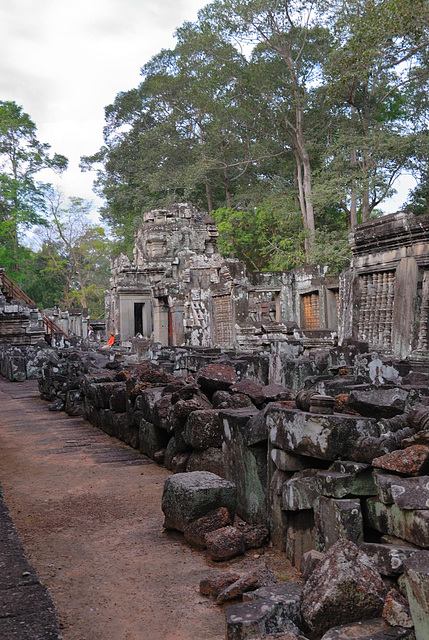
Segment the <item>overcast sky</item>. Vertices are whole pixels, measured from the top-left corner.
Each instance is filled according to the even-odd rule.
[[[117,93],[137,86],[140,81],[140,68],[155,54],[163,48],[174,46],[174,30],[186,20],[196,21],[198,9],[208,3],[201,0],[0,0],[0,100],[13,101],[22,106],[36,124],[40,141],[49,143],[54,151],[69,157],[69,168],[59,181],[66,196],[78,196],[99,202],[92,191],[93,174],[81,172],[78,165],[81,156],[95,153],[102,144],[102,131],[104,123],[104,107],[113,102]],[[52,174],[43,176],[46,181],[56,181]]]
[[[140,69],[151,57],[162,49],[174,46],[173,31],[186,20],[195,21],[198,9],[208,3],[203,0],[0,0],[0,100],[16,101],[37,125],[39,141],[50,143],[52,150],[69,158],[69,168],[60,180],[51,174],[44,176],[45,181],[58,181],[66,196],[77,196],[93,200],[98,206],[101,202],[92,192],[93,174],[79,172],[79,157],[96,152],[102,144],[102,131],[104,123],[104,107],[113,101],[118,92],[136,87],[140,81]],[[387,211],[396,210],[406,197],[406,187],[392,205],[383,208]]]

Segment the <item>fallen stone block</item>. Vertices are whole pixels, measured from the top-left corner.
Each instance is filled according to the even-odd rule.
[[[310,458],[306,458],[302,456],[292,454],[280,449],[272,448],[270,453],[270,457],[276,468],[282,471],[291,472],[300,471],[312,466],[312,462]]]
[[[205,543],[211,559],[218,562],[225,561],[244,553],[245,549],[245,544],[243,534],[235,527],[229,526],[207,533],[205,537]]]
[[[304,578],[307,580],[316,568],[320,562],[324,557],[325,554],[319,551],[312,549],[301,556],[300,570]]]
[[[301,633],[296,626],[287,616],[283,603],[279,602],[273,602],[261,599],[251,602],[230,606],[225,609],[226,619],[226,640],[241,640],[253,638],[258,635],[289,630],[297,636]]]
[[[142,411],[143,416],[145,420],[151,423],[155,424],[155,406],[157,402],[161,399],[163,392],[163,387],[153,387],[148,389],[143,390],[137,397],[135,403],[135,409]]]
[[[314,515],[315,525],[315,535],[317,550],[325,552],[340,539],[344,539],[352,541],[355,545],[359,546],[363,541],[363,520],[360,500],[344,499],[338,500],[320,496],[315,503]]]
[[[254,442],[254,430],[248,426],[251,420],[256,414],[262,413],[254,409],[239,409],[235,410],[222,410],[220,414],[223,423],[224,435],[224,442],[222,446],[226,469],[227,478],[237,486],[237,513],[247,522],[251,524],[265,524],[266,520],[267,464],[267,440]]]
[[[373,476],[376,489],[376,495],[379,501],[383,502],[385,504],[393,504],[394,501],[392,496],[391,487],[395,482],[398,478],[398,476],[379,469],[373,469]]]
[[[388,593],[386,597],[383,609],[382,616],[386,623],[393,627],[399,627],[410,628],[414,627],[408,602],[399,592],[392,588]]]
[[[421,552],[404,561],[406,587],[408,600],[415,631],[416,640],[427,640],[429,637],[429,552]]]
[[[223,439],[223,427],[222,422],[219,416],[219,411],[214,409],[208,409],[204,410],[195,410],[189,416],[186,422],[183,434],[184,439],[194,450],[203,450],[212,447],[221,447]]]
[[[348,401],[348,406],[357,411],[363,416],[378,418],[390,418],[402,413],[406,410],[408,397],[408,391],[398,388],[380,389],[364,391],[351,391]]]
[[[350,459],[355,450],[356,442],[363,436],[376,436],[378,433],[375,420],[371,419],[337,414],[326,416],[283,408],[271,403],[266,410],[266,421],[272,446],[294,453],[326,460],[334,460],[338,458]]]
[[[386,505],[375,498],[369,498],[366,502],[364,508],[364,523],[368,526],[383,533],[399,537],[423,548],[429,548],[429,510],[405,510],[401,509],[396,505]]]
[[[254,591],[245,592],[243,595],[243,601],[253,601],[259,599],[267,599],[273,602],[282,602],[286,609],[286,613],[291,620],[301,629],[303,623],[301,615],[301,603],[304,584],[296,581],[291,581],[258,588]]]
[[[232,518],[227,508],[221,507],[220,508],[207,514],[196,520],[189,523],[185,526],[184,534],[185,540],[193,546],[203,549],[206,547],[205,537],[207,533],[220,529],[220,528],[232,525]]]
[[[237,375],[235,369],[231,365],[213,364],[208,364],[199,369],[196,377],[196,381],[203,390],[205,392],[211,394],[218,390],[227,390],[237,381]]]
[[[244,536],[245,546],[246,550],[251,549],[260,548],[268,542],[269,536],[269,531],[267,527],[263,525],[251,525],[245,524],[239,528]]]
[[[413,640],[413,634],[410,629],[394,628],[387,626],[383,619],[379,618],[380,619],[365,620],[350,624],[341,625],[331,629],[322,636],[321,640]]]
[[[213,447],[199,451],[193,451],[190,456],[188,461],[187,470],[188,472],[199,471],[208,471],[223,478],[226,478],[225,460],[221,449]]]
[[[219,593],[235,582],[240,579],[240,575],[233,573],[228,572],[226,573],[216,573],[207,578],[200,581],[199,589],[201,594],[206,596],[210,596],[217,597]]]
[[[233,583],[229,585],[219,593],[217,600],[217,604],[222,604],[225,602],[239,598],[248,592],[252,592],[263,587],[269,587],[275,585],[277,581],[273,572],[266,564],[262,564],[246,574]]]
[[[162,502],[162,509],[165,515],[164,528],[178,529],[183,532],[188,523],[220,507],[226,507],[233,518],[235,513],[236,495],[235,485],[209,472],[198,471],[190,473],[182,473],[170,477],[165,481]]]
[[[154,458],[155,453],[160,450],[166,448],[170,437],[165,430],[148,422],[142,417],[139,427],[139,448],[141,453],[151,458]]]
[[[287,525],[288,512],[285,512],[282,508],[282,490],[284,482],[290,478],[290,474],[276,469],[273,474],[271,480],[268,493],[268,523],[272,542],[275,548],[284,551]]]
[[[302,615],[310,630],[316,635],[320,635],[328,631],[331,627],[364,619],[379,617],[382,611],[386,591],[382,579],[374,567],[370,559],[351,542],[346,540],[339,540],[328,551],[323,559],[308,580],[304,587],[301,610]]]
[[[396,576],[404,572],[404,561],[421,551],[407,546],[378,543],[369,543],[365,542],[360,545],[360,549],[372,560],[380,574],[387,576]]]
[[[420,477],[406,478],[397,478],[395,482],[391,485],[391,493],[395,504],[402,509],[429,509],[429,476],[418,476]]]
[[[247,395],[256,406],[260,408],[264,404],[266,400],[266,396],[263,392],[263,386],[250,379],[245,379],[235,383],[231,388],[231,392]]]
[[[282,491],[282,508],[287,511],[300,511],[306,509],[312,509],[313,505],[319,494],[319,490],[314,470],[298,472],[295,475],[284,483]]]
[[[429,470],[429,447],[422,445],[414,445],[403,450],[393,451],[373,460],[373,465],[376,467],[410,476],[425,475]]]

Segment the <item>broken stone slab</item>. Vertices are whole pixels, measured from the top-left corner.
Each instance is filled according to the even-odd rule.
[[[235,582],[240,579],[240,575],[235,573],[228,572],[224,573],[218,572],[200,581],[199,589],[201,594],[206,596],[210,596],[217,597],[219,593]]]
[[[260,599],[255,601],[230,606],[225,609],[226,619],[226,640],[242,640],[257,637],[261,634],[290,631],[298,637],[301,632],[287,616],[285,607],[282,602],[273,602],[269,600]]]
[[[344,539],[352,541],[355,545],[359,546],[363,541],[363,520],[360,500],[344,499],[336,499],[320,496],[315,503],[314,515],[315,527],[315,537],[317,550],[325,552],[339,540]]]
[[[185,400],[181,398],[167,409],[167,418],[166,425],[167,431],[175,431],[180,430],[182,431],[190,415],[194,412],[200,410],[208,410],[212,409],[212,406],[208,400],[202,395],[195,395],[190,398]]]
[[[353,476],[353,481],[349,480],[348,485],[349,495],[361,496],[366,494],[366,496],[375,495],[376,491],[374,480],[372,474],[373,470],[371,465],[363,463],[343,460],[335,460],[327,472],[318,472],[321,477],[324,475],[328,476],[330,472],[336,472]],[[332,496],[335,497],[344,497],[342,496]],[[328,495],[326,492],[324,495]]]
[[[217,604],[219,604],[239,598],[248,592],[254,593],[256,590],[265,587],[270,587],[278,583],[272,570],[265,564],[256,567],[220,592],[217,599]]]
[[[406,448],[413,445],[418,444],[424,445],[429,447],[429,430],[423,430],[418,432],[413,435],[402,440],[402,446]]]
[[[372,560],[380,574],[387,576],[396,576],[404,572],[403,562],[421,550],[406,546],[378,543],[373,543],[365,542],[360,545],[360,549]]]
[[[207,533],[232,525],[232,519],[228,510],[224,507],[219,508],[189,523],[185,526],[184,535],[185,540],[193,546],[202,549],[206,547],[205,537]]]
[[[323,559],[325,554],[319,551],[312,549],[301,556],[300,570],[304,578],[307,580],[316,568],[321,560]]]
[[[268,523],[270,531],[271,539],[273,546],[281,551],[285,551],[285,538],[287,526],[287,520],[288,514],[282,508],[282,489],[284,482],[290,478],[290,474],[276,469],[271,478],[268,494]]]
[[[188,461],[187,470],[188,472],[199,471],[209,471],[223,478],[226,478],[225,460],[221,449],[213,447],[199,451],[193,451],[190,456]]]
[[[423,475],[429,472],[429,447],[422,445],[414,445],[403,450],[393,451],[373,460],[373,464],[375,467],[411,476]]]
[[[263,391],[263,386],[250,379],[245,379],[234,383],[230,390],[234,393],[239,393],[248,396],[251,400],[257,407],[261,408],[266,401],[266,397]]]
[[[222,409],[226,409],[230,408],[232,409],[243,408],[247,407],[251,408],[255,406],[249,397],[243,394],[236,393],[233,395],[228,394],[227,392],[223,392],[219,391],[218,393],[226,393],[229,397],[220,403],[218,400],[215,408]]]
[[[239,527],[243,535],[246,549],[256,549],[261,547],[267,543],[269,539],[269,530],[266,526],[262,525],[254,525],[254,526],[242,523],[239,523],[244,525]]]
[[[405,571],[404,575],[406,584],[408,601],[410,605],[411,614],[414,624],[414,628],[416,636],[416,640],[427,640],[429,637],[429,552],[423,551],[416,554],[404,562]]]
[[[348,401],[348,406],[357,411],[363,416],[378,418],[389,418],[404,413],[407,407],[408,391],[400,388],[391,388],[387,389],[380,389],[364,391],[351,391]]]
[[[288,616],[300,629],[303,625],[301,614],[301,601],[304,584],[296,581],[289,581],[259,588],[254,591],[250,591],[243,594],[243,601],[253,601],[257,599],[267,599],[275,602],[280,601],[286,606]]]
[[[388,437],[363,436],[357,440],[354,452],[351,455],[352,459],[357,461],[371,464],[374,459],[382,456],[398,449],[398,444]]]
[[[429,476],[417,476],[419,477],[407,478],[402,478],[398,477],[395,482],[391,484],[391,493],[395,504],[402,509],[429,509]]]
[[[383,533],[396,536],[424,548],[429,548],[429,510],[406,510],[400,509],[396,504],[387,505],[379,501],[375,498],[369,498],[366,502],[364,508],[364,521],[365,525]]]
[[[363,436],[374,436],[378,434],[375,420],[373,419],[337,414],[326,416],[308,413],[297,410],[282,408],[275,404],[269,404],[266,410],[266,421],[272,446],[294,453],[332,461],[338,458],[347,460],[351,458],[356,446],[356,442]]]
[[[241,531],[235,527],[231,526],[227,526],[210,532],[205,535],[205,543],[208,552],[211,559],[217,562],[221,562],[226,561],[236,556],[241,555],[245,552],[245,544],[244,537]]]
[[[272,384],[267,385],[262,388],[262,392],[265,398],[265,401],[268,402],[287,401],[291,400],[293,395],[291,390],[281,385],[274,383],[270,383]]]
[[[391,589],[386,596],[385,603],[383,609],[382,616],[386,623],[393,627],[412,628],[414,625],[411,616],[409,605],[407,599],[402,596],[396,589]]]
[[[312,633],[321,635],[334,626],[380,616],[383,607],[386,590],[382,580],[369,558],[353,543],[347,540],[339,540],[328,551],[323,559],[308,580],[304,587],[301,610],[302,615]]]
[[[319,489],[314,469],[306,471],[298,472],[295,475],[284,483],[282,491],[282,508],[287,511],[300,511],[306,509],[312,509],[315,501],[319,494]]]
[[[221,447],[223,439],[223,426],[219,415],[219,411],[214,409],[194,410],[189,416],[186,422],[183,434],[184,439],[194,450],[203,450],[212,447]]]
[[[201,471],[196,471],[191,473],[180,473],[166,479],[162,499],[162,509],[165,515],[164,528],[177,529],[183,532],[187,523],[197,519],[220,507],[226,507],[233,518],[235,513],[236,491],[234,484],[209,472]]]
[[[373,619],[360,621],[350,624],[341,625],[331,629],[322,636],[321,640],[413,640],[413,632],[409,629],[388,627],[382,618]]]

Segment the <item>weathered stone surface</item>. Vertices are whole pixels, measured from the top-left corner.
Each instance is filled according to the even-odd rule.
[[[243,594],[243,601],[252,601],[258,599],[267,599],[274,602],[280,601],[284,604],[287,611],[288,616],[297,626],[301,628],[303,624],[301,613],[301,603],[304,584],[296,581],[289,581],[259,588],[254,591],[250,591]]]
[[[342,625],[331,629],[323,635],[322,640],[412,640],[412,634],[409,629],[397,628],[388,627],[381,617],[376,619],[359,621],[355,623]]]
[[[258,548],[261,547],[267,543],[269,538],[269,531],[267,527],[263,525],[256,525],[254,526],[246,524],[240,528],[243,534],[246,549]]]
[[[197,471],[190,473],[184,473],[169,477],[165,482],[162,500],[162,509],[165,515],[164,527],[184,531],[186,524],[220,507],[226,507],[232,517],[235,512],[236,492],[234,484],[208,472]]]
[[[155,453],[160,450],[165,448],[167,445],[169,440],[169,436],[165,430],[148,422],[143,417],[140,422],[139,431],[139,446],[140,452],[153,459]]]
[[[350,540],[359,546],[363,540],[363,521],[360,500],[344,499],[338,500],[320,496],[315,503],[314,517],[315,523],[315,536],[317,548],[320,552],[325,552],[340,539]]]
[[[364,436],[357,440],[354,452],[351,455],[352,459],[357,461],[371,464],[374,459],[382,456],[398,449],[398,444],[394,442],[389,438],[384,437]]]
[[[291,478],[284,483],[282,493],[282,508],[287,511],[298,511],[306,509],[312,509],[315,501],[319,494],[317,483],[314,470],[298,472]]]
[[[207,578],[200,581],[199,590],[202,595],[218,597],[219,593],[235,582],[240,579],[240,575],[235,573],[228,572],[224,573],[216,572],[218,573],[213,574]]]
[[[153,388],[146,389],[141,392],[139,396],[137,396],[135,403],[135,410],[141,410],[144,418],[147,421],[154,424],[156,419],[155,416],[155,406],[157,402],[161,399],[163,392],[163,387],[151,387]]]
[[[227,390],[234,384],[237,379],[236,371],[233,366],[218,364],[207,364],[198,371],[196,378],[197,382],[203,390],[209,393],[212,393],[217,390]]]
[[[205,537],[205,543],[209,554],[212,560],[217,561],[225,561],[244,553],[245,547],[244,537],[241,531],[235,527],[229,526],[207,533]]]
[[[284,482],[290,478],[290,474],[276,469],[272,476],[269,488],[268,497],[268,522],[271,536],[271,540],[275,548],[284,551],[285,547],[285,540],[287,524],[287,513],[282,508],[282,489]]]
[[[284,401],[288,401],[292,399],[292,391],[281,385],[272,383],[267,385],[262,388],[262,393],[265,397],[265,401],[269,402]]]
[[[189,416],[194,412],[200,410],[207,410],[212,408],[210,402],[201,395],[194,395],[188,399],[180,399],[167,410],[167,431],[177,431],[178,429],[182,430]]]
[[[416,640],[427,640],[429,637],[429,552],[421,552],[404,561],[407,595],[415,630]]]
[[[383,619],[391,626],[396,627],[412,628],[414,626],[412,621],[408,601],[399,592],[394,589],[391,589],[386,596],[382,614]]]
[[[223,426],[219,416],[219,411],[211,409],[193,411],[189,416],[186,422],[183,434],[185,440],[193,449],[202,450],[212,447],[221,447],[223,439]]]
[[[391,493],[395,504],[402,509],[429,509],[429,476],[418,476],[420,477],[406,478],[397,478],[395,482],[391,485]]]
[[[319,551],[312,549],[301,556],[300,570],[304,578],[307,580],[316,568],[321,560],[323,559],[325,554]]]
[[[266,410],[266,419],[272,446],[299,454],[327,460],[333,460],[337,458],[350,459],[355,449],[357,440],[363,436],[373,436],[377,435],[376,421],[372,419],[341,415],[323,416],[279,407],[275,404],[270,404]]]
[[[224,433],[224,441],[222,449],[225,460],[227,476],[237,487],[237,513],[246,521],[251,524],[264,524],[266,520],[266,489],[267,467],[267,445],[265,441],[260,444],[253,444],[253,439],[249,440],[249,432],[248,423],[258,410],[238,409],[236,410],[223,410],[220,415],[223,423]]]
[[[394,500],[392,495],[391,488],[392,484],[396,484],[395,483],[398,478],[397,475],[390,474],[384,471],[377,469],[373,469],[373,477],[376,489],[376,493],[378,500],[386,504],[393,504]]]
[[[299,471],[311,467],[311,459],[303,457],[304,456],[295,455],[277,448],[272,448],[270,452],[270,457],[272,461],[279,470],[288,472]]]
[[[424,445],[429,447],[429,430],[422,430],[413,435],[402,440],[402,445],[406,448],[413,445],[418,444]]]
[[[378,617],[381,613],[385,594],[385,588],[380,576],[367,556],[356,547],[351,541],[339,540],[329,550],[304,587],[301,611],[306,623],[314,634],[322,634],[335,625],[348,623],[362,619]]]
[[[190,456],[188,461],[187,470],[188,472],[199,471],[208,471],[217,475],[223,478],[226,478],[225,460],[221,449],[213,447],[200,451],[193,451]]]
[[[291,631],[282,631],[284,632],[265,634],[254,636],[252,634],[252,640],[308,640],[301,634],[297,635]]]
[[[286,546],[285,551],[288,558],[294,566],[299,567],[302,555],[308,551],[316,547],[314,519],[314,511],[311,509],[295,512],[287,512],[287,527],[285,536]]]
[[[233,408],[231,409],[244,408],[249,407],[250,408],[255,406],[249,397],[240,393],[236,393],[230,396],[222,402],[218,403],[216,408],[222,409]],[[221,391],[216,393],[222,393]]]
[[[366,502],[364,509],[364,520],[365,524],[380,532],[399,537],[412,543],[424,548],[429,548],[429,510],[402,510],[396,505],[386,505],[374,498],[370,498]]]
[[[245,593],[254,591],[263,587],[269,587],[275,585],[277,581],[274,574],[266,564],[261,565],[256,567],[220,592],[217,599],[217,604],[222,604],[225,602],[239,598]]]
[[[398,388],[390,389],[379,389],[367,391],[352,391],[349,396],[348,403],[349,407],[357,411],[363,416],[378,418],[389,418],[404,412],[407,405],[408,391]]]
[[[213,393],[212,398],[212,402],[213,408],[217,409],[221,405],[233,397],[229,391],[222,390],[218,390]],[[233,407],[236,408],[238,407]]]
[[[214,531],[232,524],[232,519],[228,510],[224,507],[220,507],[219,509],[212,511],[198,519],[186,524],[184,531],[185,540],[195,547],[202,549],[206,547],[205,537],[208,532]]]
[[[226,640],[243,640],[249,638],[254,638],[261,634],[289,630],[297,636],[301,633],[296,626],[287,616],[283,603],[279,602],[274,603],[269,600],[255,600],[257,601],[230,606],[225,609],[226,619]]]
[[[329,497],[342,498],[348,496],[368,496],[375,495],[376,491],[371,467],[366,464],[342,461],[335,461],[328,471],[321,470],[316,473],[321,494]]]
[[[365,542],[360,545],[360,549],[372,560],[380,574],[387,576],[396,576],[400,574],[404,571],[403,562],[421,550],[406,546],[378,543],[369,543]]]
[[[389,453],[373,460],[373,466],[387,470],[412,476],[423,475],[429,471],[429,448],[424,445],[414,445],[403,450],[399,450]]]
[[[152,418],[150,421],[157,426],[164,429],[172,431],[169,428],[170,423],[169,418],[169,412],[172,405],[171,398],[173,394],[167,394],[162,396],[157,400],[155,401],[152,409],[148,414],[146,418],[147,420],[150,416]],[[142,410],[145,415],[145,410],[143,407]],[[144,392],[142,395],[145,396]]]
[[[230,388],[233,393],[238,393],[243,394],[248,396],[256,406],[261,407],[264,403],[266,401],[266,397],[263,391],[263,386],[249,379],[245,379],[237,382]]]
[[[190,447],[186,444],[180,431],[177,431],[174,436],[169,438],[167,446],[165,450],[164,463],[165,467],[173,472],[173,459],[182,454],[187,453],[189,460],[190,452]],[[167,433],[167,436],[171,436],[171,434]]]

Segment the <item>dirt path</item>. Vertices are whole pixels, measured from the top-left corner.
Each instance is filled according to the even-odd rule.
[[[211,571],[205,556],[184,545],[181,534],[167,533],[162,529],[161,495],[167,471],[80,419],[48,411],[45,403],[39,400],[36,382],[11,383],[0,377],[0,477],[6,500],[30,561],[35,567],[42,582],[48,586],[56,606],[64,640],[224,640],[224,613],[198,593],[198,582]]]

